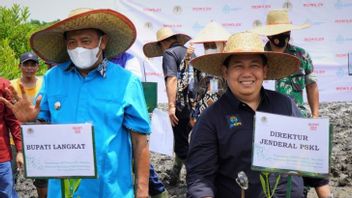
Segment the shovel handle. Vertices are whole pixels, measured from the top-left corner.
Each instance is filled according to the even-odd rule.
[[[245,198],[245,190],[241,189],[241,198]]]

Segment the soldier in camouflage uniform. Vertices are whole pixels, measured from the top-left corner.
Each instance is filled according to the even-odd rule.
[[[287,43],[287,45],[284,52],[295,56],[299,58],[301,63],[300,66],[300,70],[293,74],[287,77],[275,81],[275,90],[286,95],[290,96],[295,102],[301,111],[302,115],[305,117],[319,117],[319,98],[317,84],[317,79],[313,72],[313,68],[312,61],[309,55],[305,50],[301,48]],[[311,109],[311,115],[307,108],[304,106],[303,93],[304,88],[306,88],[308,99],[309,104]],[[272,45],[270,40],[266,45],[265,48],[266,51],[273,51],[271,45]],[[287,34],[289,39],[289,32]]]
[[[311,26],[307,24],[299,25],[293,25],[289,19],[288,10],[284,9],[277,10],[273,10],[268,12],[266,24],[267,25],[255,28],[251,31],[267,36],[269,40],[265,47],[266,51],[284,52],[290,54],[299,58],[301,63],[300,66],[300,70],[289,76],[275,81],[275,90],[286,95],[287,95],[293,99],[305,117],[311,117],[315,118],[319,117],[319,95],[316,76],[313,73],[313,66],[312,61],[308,53],[302,48],[289,44],[291,30],[297,30],[306,28]],[[329,186],[329,180],[327,179],[312,178],[304,177],[304,185],[314,187],[319,198],[324,198],[331,197],[331,194]],[[308,103],[311,111],[310,112],[304,107],[303,92],[306,89]]]

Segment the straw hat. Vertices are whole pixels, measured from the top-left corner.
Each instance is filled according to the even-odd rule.
[[[133,23],[125,16],[115,11],[108,9],[99,9],[95,10],[91,9],[81,8],[70,12],[69,17],[33,34],[30,39],[31,47],[35,53],[43,59],[59,63],[69,60],[67,52],[66,44],[64,40],[64,32],[81,29],[94,28],[103,31],[108,37],[108,43],[105,50],[105,56],[108,58],[112,57],[128,49],[134,42],[136,38],[136,29]]]
[[[163,27],[157,31],[157,41],[146,43],[143,47],[143,51],[146,56],[150,58],[153,57],[161,56],[163,53],[163,52],[159,43],[160,42],[169,38],[173,36],[176,36],[177,42],[182,45],[183,45],[188,41],[192,38],[191,37],[185,34],[179,33],[175,33],[171,28],[167,27]]]
[[[266,80],[273,80],[282,78],[291,74],[299,69],[299,59],[294,56],[284,53],[269,51],[264,51],[264,46],[262,41],[259,35],[254,33],[247,32],[243,32],[234,34],[229,38],[222,53],[217,53],[200,56],[192,60],[191,59],[191,64],[197,69],[204,72],[214,75],[218,76],[222,76],[221,68],[226,58],[232,55],[260,54],[266,55],[268,62],[267,61],[268,70]]]
[[[195,38],[190,41],[193,43],[197,43],[216,42],[225,42],[230,37],[230,33],[226,30],[223,27],[223,26],[216,22],[212,21],[205,26]]]
[[[285,32],[293,30],[297,30],[306,28],[310,27],[310,24],[294,25],[292,23],[289,19],[288,13],[288,9],[278,9],[276,10],[272,10],[267,14],[266,25],[255,28],[250,31],[252,31],[259,34],[267,36],[276,35]]]

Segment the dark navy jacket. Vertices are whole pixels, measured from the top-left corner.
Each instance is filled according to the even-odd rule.
[[[206,110],[201,115],[196,125],[193,129],[187,162],[186,161],[187,174],[188,197],[203,197],[208,196],[224,198],[235,197],[240,197],[240,189],[235,180],[239,171],[243,171],[247,174],[249,181],[249,187],[246,193],[246,197],[254,198],[259,197],[263,197],[262,190],[259,178],[259,172],[251,171],[251,165],[254,119],[255,113],[247,104],[243,103],[236,98],[228,88],[226,93],[216,102]],[[293,101],[289,98],[279,93],[262,88],[261,93],[261,101],[258,107],[257,111],[300,117],[300,113]],[[301,177],[293,176],[292,192],[291,197],[299,198],[303,196],[303,182]],[[275,197],[285,197],[286,179],[283,175]]]

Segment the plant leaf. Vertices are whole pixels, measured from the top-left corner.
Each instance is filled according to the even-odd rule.
[[[270,197],[274,197],[272,196],[274,195],[279,183],[281,177],[279,174],[276,178],[275,184],[273,189],[272,190],[272,195],[271,193]]]
[[[264,193],[267,198],[267,194],[266,185],[265,179],[263,175],[263,174],[260,174],[260,182]]]

